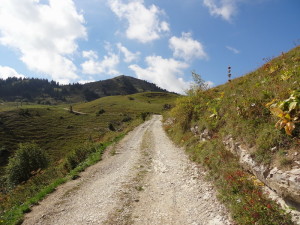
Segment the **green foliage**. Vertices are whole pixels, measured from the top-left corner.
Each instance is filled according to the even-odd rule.
[[[122,118],[122,122],[128,122],[132,120],[132,117],[128,116],[130,115],[125,115],[123,119]]]
[[[193,71],[192,70],[192,74],[193,82],[190,87],[190,89],[186,91],[187,95],[189,95],[189,96],[197,94],[197,93],[202,91],[206,91],[209,87],[208,83],[203,80],[201,76],[201,75],[198,74]]]
[[[75,168],[82,162],[87,159],[88,156],[92,153],[96,152],[98,148],[101,148],[102,144],[91,144],[87,143],[83,145],[79,147],[78,147],[73,151],[69,153],[66,157],[66,161],[64,167],[69,171]]]
[[[5,162],[5,155],[9,154],[8,153],[8,152],[4,146],[0,146],[0,164],[1,164]]]
[[[84,89],[83,94],[86,101],[91,101],[96,99],[100,97],[99,95],[92,90],[88,89]]]
[[[285,158],[283,158],[280,160],[280,164],[283,166],[287,166],[292,164],[293,160]]]
[[[181,97],[176,100],[176,107],[174,107],[171,111],[171,116],[175,118],[176,118],[176,122],[184,129],[182,130],[186,130],[188,129],[191,122],[194,111],[194,105],[191,98],[185,97]]]
[[[142,112],[140,115],[141,118],[144,122],[146,119],[150,114],[149,112]]]
[[[20,144],[19,149],[16,151],[14,156],[9,159],[9,162],[6,168],[6,173],[8,185],[12,187],[19,184],[24,181],[26,181],[40,170],[46,168],[48,164],[48,160],[46,155],[44,151],[34,143],[26,143],[24,144]]]
[[[163,110],[169,110],[173,108],[174,107],[170,104],[164,104],[163,106]]]
[[[284,137],[280,131],[273,129],[273,127],[272,125],[268,125],[263,128],[261,128],[258,136],[256,140],[256,144],[258,148],[262,150],[267,151],[274,147],[277,147],[282,145],[284,144],[280,141],[284,139]]]
[[[96,114],[98,116],[106,112],[105,111],[104,109],[100,109]]]
[[[300,123],[300,90],[296,90],[291,92],[291,94],[288,99],[281,101],[276,101],[275,99],[271,102],[265,105],[271,110],[272,114],[279,118],[275,126],[279,129],[283,129],[284,127],[286,134],[287,134],[291,136],[296,127],[296,125]]]
[[[111,123],[108,124],[108,129],[111,131],[116,131],[116,130],[113,124]]]
[[[19,115],[24,116],[31,116],[31,115],[28,109],[20,109],[19,111]]]

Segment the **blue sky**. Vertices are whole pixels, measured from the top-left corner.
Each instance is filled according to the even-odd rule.
[[[181,93],[188,88],[191,80],[191,70],[199,73],[202,78],[213,85],[218,85],[227,81],[227,66],[231,65],[233,77],[241,76],[255,69],[264,63],[263,58],[269,58],[280,54],[300,44],[300,0],[137,0],[0,0],[0,79],[10,76],[47,78],[55,80],[61,83],[86,82],[107,79],[123,74],[150,81],[165,89]]]

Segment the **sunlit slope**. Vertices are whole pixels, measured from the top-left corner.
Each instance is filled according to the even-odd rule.
[[[109,129],[110,123],[114,128],[116,132],[121,131],[132,121],[141,118],[141,113],[162,113],[165,105],[173,104],[178,95],[166,93],[152,93],[150,92],[131,95],[104,97],[91,102],[74,105],[72,105],[73,113],[69,112],[70,105],[51,106],[29,105],[23,105],[22,108],[16,108],[11,103],[8,107],[2,106],[2,113],[0,110],[0,133],[1,165],[6,164],[8,158],[18,146],[19,143],[34,141],[47,151],[54,161],[61,159],[66,154],[75,147],[88,140],[100,140],[108,132],[114,132]]]

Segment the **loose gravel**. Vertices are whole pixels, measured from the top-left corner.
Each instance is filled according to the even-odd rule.
[[[135,224],[142,225],[146,224],[177,225],[227,225],[231,224],[228,214],[223,205],[219,203],[212,185],[204,179],[205,171],[200,167],[189,160],[183,149],[176,147],[166,135],[162,127],[161,116],[155,115],[152,119],[139,126],[131,132],[121,141],[106,152],[103,160],[80,174],[80,178],[58,187],[56,191],[45,199],[37,206],[33,207],[32,211],[25,216],[24,225],[31,225],[35,224],[50,225],[117,224]]]

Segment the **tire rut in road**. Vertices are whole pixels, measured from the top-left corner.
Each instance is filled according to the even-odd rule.
[[[150,152],[152,156],[151,170],[149,171],[144,179],[144,191],[140,192],[139,197],[139,201],[134,206],[132,216],[134,224],[144,225],[165,224],[175,225],[190,224],[194,225],[198,224],[209,225],[213,225],[230,224],[227,211],[216,199],[216,194],[211,184],[204,180],[205,172],[198,166],[189,160],[183,149],[177,148],[166,135],[162,128],[161,117],[157,117],[153,125],[149,128],[152,135],[151,146]]]
[[[161,116],[154,115],[152,119],[139,126],[127,135],[120,143],[115,146],[115,155],[106,154],[103,160],[82,173],[79,179],[63,185],[37,206],[26,216],[25,225],[34,224],[52,225],[69,224],[112,224],[116,225],[135,224],[141,225],[145,224],[178,225],[198,224],[213,225],[230,224],[225,208],[217,200],[212,185],[204,180],[204,171],[189,160],[183,150],[174,146],[162,129]]]

